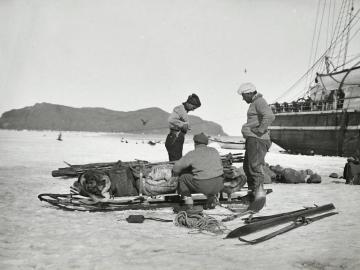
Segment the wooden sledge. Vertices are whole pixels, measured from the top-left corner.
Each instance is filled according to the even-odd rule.
[[[64,210],[71,211],[103,212],[133,210],[152,210],[162,208],[173,207],[185,204],[178,194],[167,194],[150,197],[144,196],[121,197],[117,197],[104,202],[93,202],[90,198],[79,195],[67,194],[58,194],[44,193],[39,195],[38,196],[39,200],[46,202],[57,208]],[[242,196],[243,192],[237,192],[232,194],[230,201],[226,198],[219,200],[221,205],[236,204],[240,204],[245,206],[249,204],[249,199],[248,194]],[[205,205],[207,201],[205,195],[201,194],[193,194],[192,196],[194,200],[194,205]],[[266,189],[267,193],[271,193],[273,189]]]

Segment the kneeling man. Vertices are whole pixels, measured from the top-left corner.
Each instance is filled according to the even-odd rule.
[[[207,146],[208,142],[208,138],[203,132],[194,136],[195,149],[189,152],[174,164],[173,171],[175,175],[180,175],[179,178],[178,193],[184,197],[185,203],[190,209],[193,205],[193,201],[191,197],[191,193],[203,193],[208,197],[207,206],[209,208],[215,208],[215,195],[223,189],[223,168],[221,158],[217,150],[214,148]]]

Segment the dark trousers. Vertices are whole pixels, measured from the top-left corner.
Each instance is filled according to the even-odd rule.
[[[171,130],[166,139],[165,146],[167,150],[169,158],[169,161],[174,161],[179,160],[182,156],[183,147],[185,134],[183,132],[177,131],[173,131]]]
[[[247,178],[248,189],[254,191],[261,185],[264,184],[265,175],[263,167],[265,164],[265,156],[271,145],[271,140],[263,140],[253,137],[247,137],[245,145],[245,155],[243,164],[243,168]]]
[[[223,188],[223,184],[224,178],[221,176],[209,179],[194,179],[193,175],[191,174],[185,173],[180,176],[178,180],[179,184],[178,185],[178,193],[183,196],[191,196],[192,193],[202,193],[206,195],[207,196],[213,196],[220,192]]]

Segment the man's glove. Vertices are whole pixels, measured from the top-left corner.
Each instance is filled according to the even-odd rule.
[[[266,133],[266,131],[261,130],[257,127],[253,128],[251,128],[251,131],[259,137],[260,137]]]
[[[188,133],[187,132],[189,128],[189,125],[187,124],[183,124],[183,125],[180,130],[184,133]]]

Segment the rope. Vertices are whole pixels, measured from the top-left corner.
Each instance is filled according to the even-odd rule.
[[[319,26],[317,39],[316,43],[314,56],[313,60],[314,62],[317,58],[317,53],[319,45],[319,44],[321,33],[323,21],[324,16],[325,12],[326,1],[325,0],[323,7],[321,18],[320,24]]]
[[[350,34],[350,29],[348,29],[348,32],[346,38],[345,52],[344,53],[343,65],[345,65],[348,51],[349,40]],[[349,5],[349,22],[350,20],[352,15],[353,9],[354,11],[353,0],[351,2],[351,8],[350,6],[350,2]]]
[[[336,66],[340,65],[339,64],[339,60],[341,56],[342,47],[344,38],[346,34],[343,34],[339,42],[338,52],[336,58]],[[346,24],[347,18],[347,13],[346,11],[348,2],[346,1],[345,1],[342,17],[341,16],[339,28],[343,25],[343,18],[344,20],[344,25]]]
[[[329,31],[331,34],[330,26],[331,10],[332,0],[329,1],[328,9],[327,22],[327,26],[326,30],[327,28],[326,35],[326,43],[325,41],[326,47],[329,43],[328,44],[329,38],[329,34],[330,36]]]
[[[212,217],[208,215],[203,213],[195,214],[189,214],[185,211],[180,211],[176,216],[174,220],[175,225],[181,227],[185,227],[193,229],[200,233],[204,231],[206,231],[210,232],[214,234],[223,234],[226,228],[225,227],[221,222]]]
[[[345,55],[347,54],[347,50],[345,46],[344,48],[340,48],[338,54],[337,58],[337,62],[339,62],[338,59],[341,54]],[[344,58],[346,62],[341,65],[337,65],[337,67],[333,70],[335,71],[340,68],[343,67],[353,61],[355,59],[352,59],[348,61]],[[358,33],[360,29],[359,27],[349,39],[347,42],[350,43],[350,42]],[[356,19],[358,20],[352,25],[355,26],[357,22],[358,23],[360,19]],[[353,28],[352,26],[349,30]],[[348,58],[348,55],[347,56]]]
[[[338,34],[340,30],[342,20],[343,8],[345,8],[344,1],[343,2],[342,0],[340,10],[337,19],[333,33],[330,43],[331,44],[336,36],[338,36]],[[335,48],[332,48],[330,57],[333,58],[335,52]]]
[[[315,38],[317,31],[318,18],[319,14],[320,6],[320,0],[318,0],[318,3],[316,13],[315,27],[314,28],[312,41],[311,45],[310,54],[309,58],[308,69],[310,68],[311,64],[313,61],[313,51]],[[307,85],[308,81],[308,77],[307,75],[305,85]],[[315,56],[314,57],[315,59]]]
[[[347,33],[343,35],[340,41],[339,50],[338,52],[336,66],[338,66],[343,52],[346,51],[347,42],[346,41],[349,34],[350,27],[349,29],[348,27]],[[344,24],[346,24],[348,20],[349,22],[351,18],[351,15],[349,19],[350,1],[346,1],[346,7],[344,7],[344,10],[345,16],[343,16],[344,18]],[[344,41],[345,39],[345,43],[344,45]],[[342,20],[341,21],[342,23]]]

